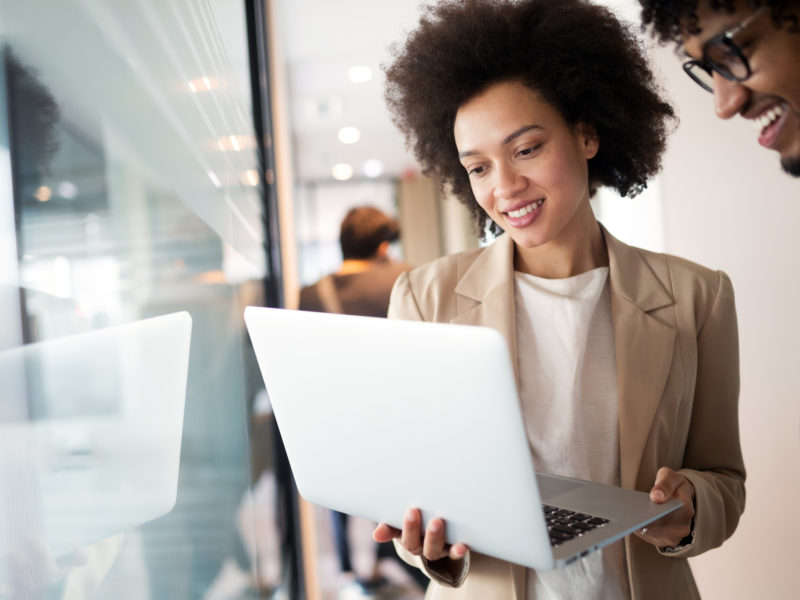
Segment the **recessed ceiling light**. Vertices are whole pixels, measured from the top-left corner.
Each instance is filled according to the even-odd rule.
[[[364,174],[368,177],[373,178],[377,177],[381,175],[383,171],[383,165],[380,160],[376,159],[368,159],[363,165],[362,169]]]
[[[353,173],[353,168],[349,164],[345,163],[340,163],[335,165],[332,169],[332,176],[336,179],[342,181],[348,180],[352,177]]]
[[[73,183],[65,180],[60,182],[57,187],[57,191],[60,196],[66,199],[73,199],[77,196],[78,192],[77,186]]]
[[[40,202],[45,202],[49,201],[52,197],[52,190],[47,186],[42,185],[34,193],[34,197]]]
[[[352,82],[357,83],[363,83],[369,81],[372,77],[372,70],[370,67],[363,65],[352,66],[348,71],[348,77]]]
[[[247,185],[251,187],[256,187],[259,183],[260,178],[257,170],[252,169],[244,172],[241,177],[242,182]]]
[[[341,143],[346,144],[352,144],[357,142],[360,138],[360,130],[356,127],[351,126],[347,126],[340,129],[338,133],[338,138]]]
[[[191,92],[196,93],[210,91],[218,89],[220,87],[219,83],[216,79],[207,77],[199,77],[188,82],[188,87]]]

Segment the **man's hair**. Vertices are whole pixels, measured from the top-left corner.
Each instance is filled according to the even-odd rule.
[[[650,27],[652,35],[662,43],[673,42],[682,46],[685,34],[696,35],[703,31],[699,25],[696,10],[700,0],[639,0],[642,7],[641,18],[644,27]],[[786,27],[791,31],[800,31],[800,4],[795,0],[737,0],[706,0],[711,10],[733,13],[737,6],[746,5],[754,10],[764,5],[770,8],[773,24],[777,27]]]
[[[384,241],[393,242],[399,238],[399,227],[397,221],[376,208],[369,206],[359,206],[349,210],[341,224],[340,235],[340,244],[344,259],[367,259],[372,257]]]
[[[636,32],[628,30],[608,9],[580,0],[445,0],[425,9],[418,25],[403,44],[393,46],[394,61],[387,67],[385,97],[394,122],[403,133],[425,173],[437,180],[468,207],[481,234],[487,228],[498,234],[501,229],[484,213],[473,196],[466,171],[460,163],[452,129],[458,108],[496,82],[518,80],[559,111],[571,128],[582,122],[598,133],[599,153],[588,162],[591,191],[602,185],[617,189],[622,195],[635,195],[646,186],[646,180],[658,171],[668,131],[667,121],[675,118],[671,106],[661,98]]]

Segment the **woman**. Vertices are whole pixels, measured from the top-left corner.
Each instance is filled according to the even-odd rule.
[[[727,276],[672,256],[635,249],[617,240],[595,220],[589,200],[598,186],[608,185],[624,195],[638,193],[659,167],[672,109],[658,95],[653,76],[634,36],[606,9],[580,1],[448,0],[428,9],[387,70],[387,99],[397,125],[405,134],[423,168],[469,207],[481,232],[503,233],[487,247],[443,258],[401,276],[394,287],[388,316],[395,318],[488,325],[504,333],[516,364],[523,418],[538,469],[648,491],[655,503],[678,497],[685,506],[629,537],[562,570],[538,572],[472,552],[460,543],[445,545],[445,522],[432,518],[423,531],[419,510],[409,509],[402,531],[380,523],[373,535],[378,542],[394,538],[400,555],[432,577],[426,598],[593,598],[699,598],[686,558],[720,545],[734,531],[744,506],[744,470],[738,437],[738,340],[732,287]],[[467,440],[442,440],[443,452],[456,452]]]

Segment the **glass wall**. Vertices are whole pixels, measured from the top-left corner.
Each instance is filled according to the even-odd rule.
[[[0,0],[0,310],[0,382],[0,598],[268,598],[280,584],[280,546],[276,526],[273,430],[269,404],[243,328],[243,306],[270,302],[263,294],[271,277],[265,257],[262,165],[253,113],[245,3],[210,0],[111,2],[99,0]]]

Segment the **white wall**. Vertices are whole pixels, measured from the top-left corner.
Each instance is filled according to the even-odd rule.
[[[670,48],[654,51],[654,59],[681,119],[665,160],[661,184],[665,251],[728,272],[735,287],[739,323],[742,390],[740,400],[741,437],[747,471],[747,508],[736,534],[722,547],[691,562],[704,598],[750,599],[755,598],[797,598],[800,573],[796,540],[800,531],[800,521],[794,516],[783,518],[776,515],[796,515],[800,493],[800,319],[795,311],[800,305],[800,181],[782,173],[777,154],[757,146],[755,130],[740,118],[724,123],[713,114],[712,98],[683,75],[678,59]]]

